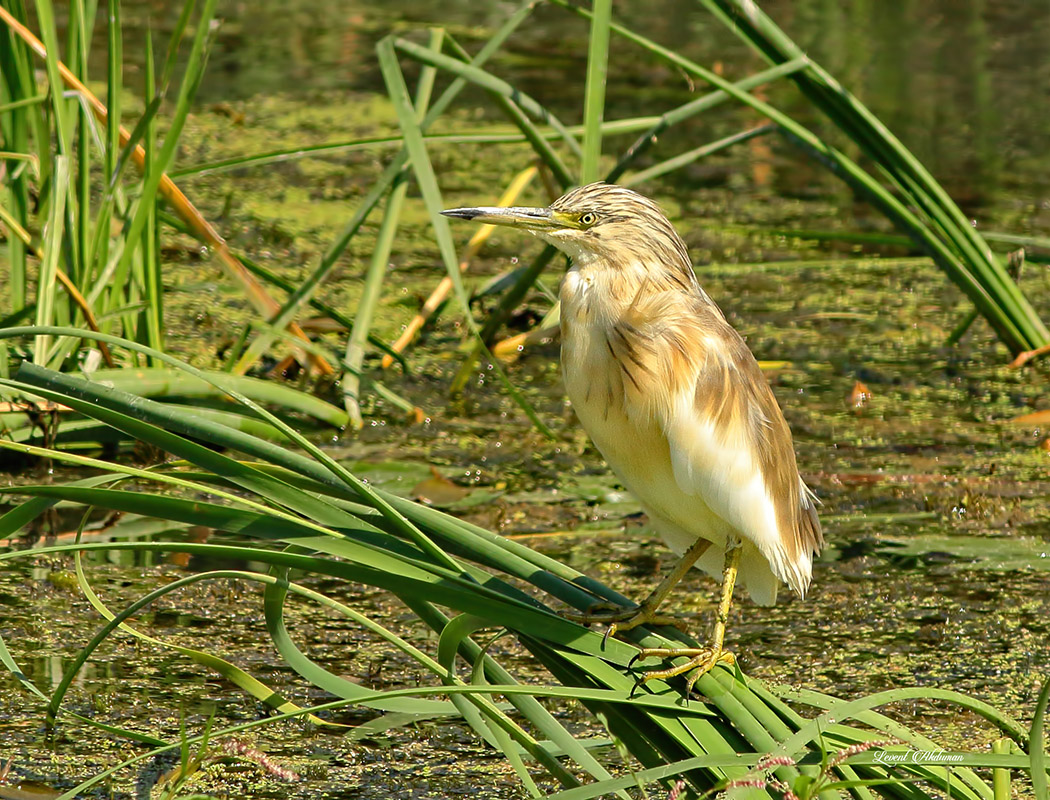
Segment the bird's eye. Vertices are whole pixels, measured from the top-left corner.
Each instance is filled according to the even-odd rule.
[[[579,221],[580,224],[585,227],[589,227],[595,224],[598,218],[594,212],[587,212],[580,216]]]

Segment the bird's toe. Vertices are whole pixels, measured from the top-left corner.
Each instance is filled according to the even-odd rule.
[[[646,671],[639,676],[638,684],[640,685],[652,680],[664,680],[687,674],[687,695],[691,693],[696,682],[705,674],[709,672],[719,663],[729,666],[735,663],[735,658],[732,652],[719,648],[642,648],[629,662],[628,669],[638,661],[650,658],[666,659],[684,657],[689,660],[664,669]]]

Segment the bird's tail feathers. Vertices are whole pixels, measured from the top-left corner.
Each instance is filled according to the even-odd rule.
[[[804,598],[810,584],[812,576],[812,553],[808,550],[803,550],[794,558],[789,557],[783,547],[778,543],[773,553],[768,553],[769,565],[777,578],[787,584],[795,593]]]
[[[824,544],[823,534],[817,511],[820,501],[815,494],[800,477],[800,504],[797,534],[800,545],[798,558],[789,563],[781,562],[786,568],[782,577],[800,597],[804,598],[812,577],[812,565],[813,557],[819,554]]]

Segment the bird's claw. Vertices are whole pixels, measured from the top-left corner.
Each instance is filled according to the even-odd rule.
[[[717,665],[722,663],[730,666],[736,662],[733,653],[721,648],[642,648],[631,659],[628,664],[628,670],[637,662],[649,658],[662,658],[689,657],[688,662],[660,670],[651,670],[640,674],[632,692],[649,681],[659,679],[666,679],[689,673],[686,686],[686,696],[690,695],[697,681]]]

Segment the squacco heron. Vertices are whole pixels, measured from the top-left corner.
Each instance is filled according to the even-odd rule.
[[[689,686],[718,663],[733,661],[723,644],[735,583],[742,583],[757,604],[773,605],[781,580],[803,597],[811,581],[813,557],[824,544],[814,496],[799,475],[789,427],[751,351],[697,281],[683,240],[654,201],[622,186],[596,183],[572,190],[546,208],[461,208],[442,212],[447,216],[524,229],[564,251],[573,262],[561,286],[561,359],[566,390],[580,422],[623,485],[637,497],[655,529],[681,560],[640,605],[628,609],[601,604],[575,619],[609,623],[611,632],[628,630],[642,624],[675,624],[673,619],[657,612],[669,592],[693,566],[721,578],[720,602],[709,648],[644,649],[641,657],[689,657],[675,666],[646,673],[642,681],[690,673]]]

